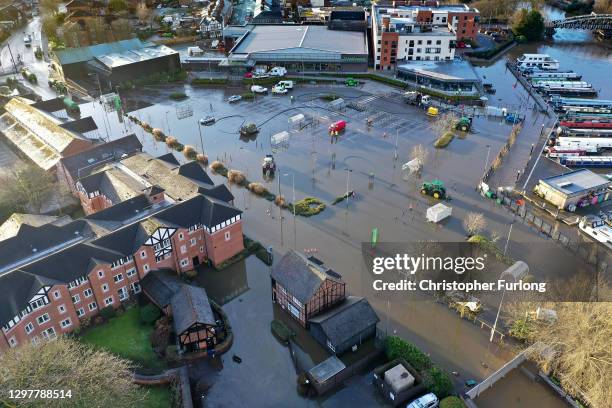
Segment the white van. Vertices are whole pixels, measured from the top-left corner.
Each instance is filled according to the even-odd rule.
[[[269,71],[269,75],[272,76],[281,77],[286,75],[287,73],[287,72],[286,68],[282,67],[274,67]]]
[[[277,86],[281,86],[288,90],[289,90],[293,89],[294,83],[292,80],[284,80],[278,82]]]

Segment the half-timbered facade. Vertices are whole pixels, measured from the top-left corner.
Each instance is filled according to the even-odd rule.
[[[96,315],[105,307],[116,308],[142,290],[141,282],[152,270],[167,268],[178,274],[191,270],[201,263],[209,262],[216,265],[244,250],[241,221],[241,211],[226,203],[197,194],[191,199],[168,206],[136,211],[131,206],[125,208],[141,216],[116,214],[114,207],[96,214],[94,218],[86,218],[49,232],[55,237],[66,237],[66,243],[61,245],[46,236],[28,238],[22,233],[15,237],[0,242],[0,317],[0,350],[69,332],[79,327],[82,321]],[[215,319],[198,318],[179,332],[191,349],[201,349],[211,341]],[[37,229],[33,226],[31,231],[34,236]]]
[[[272,289],[272,300],[285,310],[303,326],[307,327],[310,318],[328,309],[345,298],[345,283],[341,280],[341,276],[325,266],[317,259],[313,257],[308,258],[290,249],[273,268],[271,273]]]

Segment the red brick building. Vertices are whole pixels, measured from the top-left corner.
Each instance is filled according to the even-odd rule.
[[[272,285],[272,301],[278,304],[303,326],[307,327],[310,318],[326,310],[345,299],[345,284],[339,275],[330,269],[324,267],[322,262],[313,257],[308,258],[290,249],[272,269],[271,277]]]
[[[152,205],[144,195],[60,227],[47,225],[37,228],[21,228],[17,236],[0,242],[0,312],[0,350],[17,346],[27,341],[35,342],[69,332],[79,327],[84,319],[94,316],[105,307],[116,308],[141,291],[140,281],[153,269],[169,268],[180,274],[208,261],[215,265],[237,254],[244,249],[241,221],[241,211],[227,203],[197,194],[188,200],[171,205]]]

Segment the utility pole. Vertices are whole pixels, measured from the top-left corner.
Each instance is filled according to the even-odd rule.
[[[296,217],[296,209],[295,204],[296,200],[295,193],[295,180],[294,173],[291,173],[292,179],[292,202],[293,210],[294,232],[294,249],[296,249],[297,243],[297,236]],[[283,175],[285,176],[289,176],[289,172]]]
[[[13,66],[15,70],[15,75],[19,74],[18,73],[18,69],[13,56],[11,48],[9,43],[7,42],[6,46],[8,47],[9,52]]]
[[[197,126],[199,131],[199,134],[201,145],[202,154],[204,154],[204,148],[203,137],[202,133],[201,126],[198,120],[196,119]]]
[[[394,149],[394,160],[397,160],[398,158],[398,145],[399,131],[399,127],[397,127],[396,130],[395,148]]]
[[[278,204],[279,210],[279,212],[280,234],[281,246],[283,246],[283,229],[282,220],[283,222],[282,215],[282,205],[281,197],[282,199],[281,188],[281,181],[279,176],[278,178],[278,187],[279,195],[278,193],[279,200]]]
[[[489,158],[491,147],[490,145],[486,145],[487,149],[487,154],[484,168],[483,173],[482,180],[484,180],[486,173],[489,160]]]

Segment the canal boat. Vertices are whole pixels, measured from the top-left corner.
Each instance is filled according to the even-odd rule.
[[[600,137],[612,137],[612,129],[607,129],[595,128],[591,129],[581,128],[573,128],[559,127],[557,130],[557,134],[560,136],[578,137],[587,138],[591,137],[595,138]]]
[[[571,71],[529,71],[525,73],[532,81],[548,79],[576,80],[580,80],[583,76],[581,74]]]
[[[569,119],[565,120],[561,120],[559,123],[560,126],[570,128],[600,129],[612,129],[612,120],[606,119],[591,119],[593,120],[585,119]]]
[[[556,139],[555,145],[564,148],[571,148],[575,149],[584,150],[590,153],[594,153],[599,151],[603,149],[612,149],[612,137],[588,138],[561,137]]]
[[[607,168],[612,168],[612,156],[568,156],[566,157],[560,157],[560,163],[568,167],[576,167]]]
[[[523,54],[521,57],[517,58],[516,63],[518,70],[525,70],[533,68],[538,68],[544,70],[555,70],[559,69],[559,61],[554,59],[547,54]]]
[[[578,112],[612,113],[612,100],[591,99],[575,98],[570,98],[553,95],[550,101],[551,105],[557,110],[567,111],[568,110]]]
[[[576,149],[557,147],[559,146],[550,146],[552,147],[547,147],[546,152],[546,156],[551,158],[574,157],[585,156],[588,152],[585,150]]]
[[[602,219],[593,215],[587,215],[581,219],[578,225],[579,229],[592,238],[606,246],[607,248],[612,249],[612,228],[605,223]]]
[[[545,79],[547,80],[535,81],[531,84],[535,88],[551,88],[555,87],[560,88],[592,88],[591,84],[585,81],[568,81]]]

